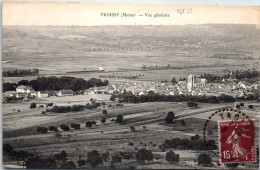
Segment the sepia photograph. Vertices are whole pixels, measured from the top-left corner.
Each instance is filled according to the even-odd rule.
[[[7,1],[3,1],[2,6],[2,159],[2,168],[7,169],[238,169],[255,170],[259,169],[260,63],[260,6],[150,4],[122,3]]]

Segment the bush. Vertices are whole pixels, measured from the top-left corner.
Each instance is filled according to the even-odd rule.
[[[111,162],[111,164],[117,164],[122,162],[122,157],[119,155],[117,154],[113,156]]]
[[[60,166],[61,169],[76,169],[76,166],[74,162],[73,161],[69,161],[67,162],[63,162]]]
[[[32,103],[31,102],[30,109],[32,109],[36,108],[36,103]]]
[[[101,120],[101,124],[102,122],[103,124],[106,122],[106,118],[102,118]]]
[[[130,126],[130,128],[132,132],[136,132],[136,130],[134,126]]]
[[[101,164],[103,164],[103,160],[101,156],[98,151],[94,150],[87,153],[88,160],[87,161],[91,166],[92,167],[96,167]]]
[[[71,128],[67,125],[62,124],[61,126],[60,124],[60,128],[64,131],[69,131],[70,129]]]
[[[3,144],[3,153],[6,154],[10,154],[13,150],[12,146],[9,144]]]
[[[138,163],[142,163],[142,164],[146,162],[144,161],[149,161],[147,162],[153,161],[153,153],[151,151],[144,148],[143,149],[139,149],[137,153],[136,154],[136,159]]]
[[[48,132],[48,128],[44,127],[37,127],[37,132],[42,133],[47,133]]]
[[[79,167],[82,167],[86,165],[86,161],[84,160],[78,160],[77,162]]]
[[[179,154],[175,154],[172,150],[166,153],[166,161],[170,163],[174,163],[179,162]]]
[[[122,123],[123,121],[123,116],[122,115],[118,115],[116,119],[116,123]]]
[[[198,165],[209,166],[212,164],[212,158],[207,154],[203,153],[199,155],[198,160]]]
[[[57,132],[58,130],[59,129],[55,126],[50,126],[49,129],[49,131],[52,131]]]
[[[168,112],[167,116],[165,118],[165,122],[169,124],[172,123],[175,116],[174,112],[170,111],[171,112]]]
[[[92,121],[87,121],[86,123],[86,127],[92,127],[93,123]]]
[[[193,136],[192,135],[191,140],[199,140],[200,138],[201,137],[197,134]]]
[[[103,110],[103,114],[106,115],[107,115],[108,111],[107,113],[107,110]]]
[[[253,105],[248,105],[248,108],[253,109]]]
[[[236,105],[236,108],[240,108],[240,105]]]
[[[71,128],[77,129],[81,129],[80,128],[81,125],[77,123],[72,123],[71,126]]]
[[[46,111],[42,111],[41,114],[46,115]]]
[[[65,162],[69,159],[67,159],[67,154],[64,150],[62,151],[61,152],[54,155],[54,159],[58,161],[58,162],[62,161]]]

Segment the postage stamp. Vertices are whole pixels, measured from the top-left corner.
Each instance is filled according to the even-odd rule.
[[[219,128],[219,146],[220,158],[220,162],[225,164],[228,163],[238,163],[255,162],[256,160],[255,136],[255,124],[254,120],[237,120],[235,121],[220,121],[218,122]]]

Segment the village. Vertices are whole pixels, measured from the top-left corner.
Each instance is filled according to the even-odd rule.
[[[44,98],[52,96],[58,96],[56,97],[77,95],[100,94],[108,94],[130,92],[135,95],[139,96],[148,94],[149,92],[153,92],[162,95],[169,95],[174,96],[181,95],[204,96],[218,96],[222,94],[229,95],[233,97],[244,97],[253,94],[259,90],[259,82],[251,83],[243,81],[238,82],[231,78],[227,79],[223,79],[221,83],[207,83],[207,80],[204,78],[197,78],[191,74],[186,78],[181,79],[175,83],[170,82],[142,81],[123,81],[115,82],[111,84],[106,86],[92,87],[91,88],[75,92],[69,89],[66,89],[58,91],[46,91],[36,91],[31,87],[23,85],[18,86],[15,91],[8,91],[3,94],[3,101],[5,97],[13,99],[21,99],[24,101],[28,101],[33,98]]]

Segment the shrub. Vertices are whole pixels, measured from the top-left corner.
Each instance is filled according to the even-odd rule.
[[[179,162],[179,154],[175,154],[172,150],[166,153],[166,161],[170,163],[174,163]]]
[[[57,132],[58,130],[59,129],[55,126],[50,126],[49,129],[49,131],[52,131]]]
[[[107,110],[103,110],[103,114],[106,115],[107,115],[108,111],[107,113]]]
[[[60,124],[60,128],[64,131],[69,131],[70,129],[71,128],[67,125],[62,124],[61,126]]]
[[[75,169],[76,167],[75,163],[73,161],[69,161],[67,162],[63,162],[60,166],[61,169]]]
[[[108,162],[109,160],[110,154],[107,150],[106,152],[102,154],[102,157],[104,161]]]
[[[46,111],[42,111],[41,114],[46,115]]]
[[[200,138],[201,137],[197,134],[193,136],[192,135],[191,140],[199,140]]]
[[[236,108],[240,108],[240,105],[236,105]]]
[[[6,154],[10,154],[13,150],[12,146],[9,144],[3,144],[3,153]]]
[[[103,124],[106,122],[106,118],[102,118],[101,120],[101,124],[102,122]]]
[[[47,107],[49,106],[53,106],[53,103],[49,103],[48,102]]]
[[[30,108],[31,109],[36,108],[36,103],[31,103]]]
[[[169,124],[172,123],[175,116],[174,112],[170,111],[171,112],[168,112],[167,116],[165,118],[165,122]]]
[[[96,167],[101,164],[103,164],[103,160],[101,156],[98,151],[94,150],[87,153],[88,160],[87,161],[91,166],[92,167]]]
[[[116,123],[122,123],[123,121],[123,116],[122,115],[118,115],[116,119]]]
[[[87,121],[86,123],[86,127],[92,127],[93,123],[92,125],[92,121]]]
[[[146,162],[144,161],[149,161],[147,162],[153,161],[153,153],[151,151],[144,148],[143,149],[139,149],[137,153],[136,154],[136,159],[138,163],[142,163],[142,164]]]
[[[117,164],[122,162],[122,157],[119,155],[117,154],[113,156],[111,162],[111,164]]]
[[[199,155],[198,160],[198,165],[208,166],[212,164],[212,158],[207,154],[203,153]]]
[[[248,105],[248,108],[253,109],[253,105]]]
[[[77,162],[79,167],[82,167],[86,165],[86,161],[84,160],[78,160]]]
[[[48,128],[44,127],[37,127],[37,132],[42,133],[47,133],[48,132]]]
[[[131,131],[133,132],[137,131],[136,130],[134,126],[130,126]]]
[[[77,129],[81,129],[80,128],[81,125],[77,123],[72,123],[71,126],[71,128]]]

